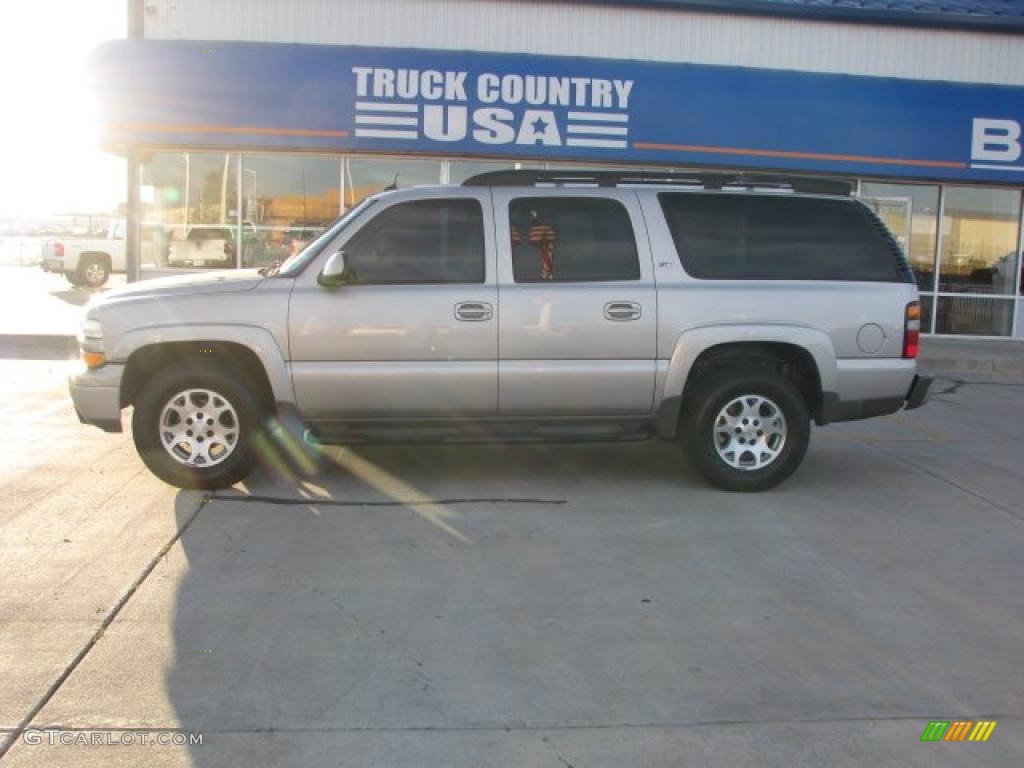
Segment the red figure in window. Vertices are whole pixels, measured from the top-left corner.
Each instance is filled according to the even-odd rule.
[[[531,223],[528,235],[528,242],[539,249],[541,258],[541,280],[553,281],[553,262],[555,243],[557,239],[555,231],[552,227],[544,222],[536,211],[530,211]]]

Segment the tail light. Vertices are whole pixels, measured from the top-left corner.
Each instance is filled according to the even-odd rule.
[[[917,358],[919,350],[919,345],[921,321],[921,310],[920,303],[915,301],[907,304],[905,312],[905,318],[902,357],[906,359],[913,359]]]
[[[64,247],[62,243],[54,243],[53,248],[53,252],[55,257],[62,258],[64,257]]]

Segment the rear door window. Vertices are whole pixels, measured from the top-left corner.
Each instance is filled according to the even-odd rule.
[[[709,279],[867,281],[876,282],[912,282],[913,278],[898,245],[879,220],[868,209],[854,201],[759,195],[660,193],[659,198],[683,268],[693,277]]]
[[[625,207],[617,200],[589,197],[534,197],[513,199],[509,207],[511,242],[514,280],[518,283],[628,281],[639,280],[641,275],[636,243],[629,215]]]

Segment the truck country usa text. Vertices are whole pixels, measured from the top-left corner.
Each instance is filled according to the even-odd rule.
[[[470,138],[480,144],[566,146],[623,149],[627,147],[629,101],[634,81],[603,78],[481,73],[472,80],[466,71],[449,71],[352,67],[356,87],[355,136],[363,138],[405,140],[424,138],[441,142],[456,142]],[[481,106],[469,107],[470,100]]]

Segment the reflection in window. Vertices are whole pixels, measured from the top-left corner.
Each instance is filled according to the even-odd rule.
[[[514,278],[517,283],[549,281],[564,282],[620,281],[640,279],[640,269],[632,225],[626,209],[617,201],[598,198],[570,198],[538,197],[516,199],[509,205],[509,221]]]
[[[402,284],[483,283],[485,274],[485,251],[482,208],[477,200],[444,199],[405,202],[395,205],[380,213],[345,244],[346,264],[354,284]]]
[[[179,229],[172,230],[167,247],[167,267],[193,269],[200,268],[225,269],[236,267],[236,228],[232,226],[210,225],[192,225],[182,235]]]
[[[993,294],[1011,294],[1016,290],[1017,276],[1017,249],[1020,214],[1021,193],[1013,190],[949,186],[945,188],[945,193],[940,250],[939,291]]]
[[[237,156],[230,153],[198,153],[169,152],[152,154],[143,162],[140,195],[142,210],[141,245],[141,263],[145,268],[230,268],[236,266],[237,240]]]
[[[871,182],[864,182],[861,186],[861,195],[865,203],[874,210],[896,237],[908,258],[921,291],[934,291],[936,246],[939,200],[939,186],[894,184]]]
[[[242,181],[242,267],[257,267],[281,261],[301,250],[321,232],[325,226],[338,216],[340,207],[340,158],[332,156],[274,154],[252,155],[243,156]]]
[[[186,203],[189,225],[204,224],[233,225],[237,217],[237,156],[233,154],[205,153],[190,153],[188,157],[187,173]]]
[[[533,169],[543,169],[545,164],[541,162],[534,163],[499,160],[451,160],[449,166],[449,183],[453,185],[462,184],[466,179],[479,174],[496,171],[522,170]]]
[[[382,191],[393,184],[399,188],[424,185],[439,184],[441,179],[441,161],[437,160],[385,157],[378,158],[347,158],[345,165],[345,206],[351,207],[369,195]]]
[[[937,301],[935,333],[940,334],[952,334],[998,336],[1009,336],[1011,331],[1013,308],[1013,299],[995,299],[966,296],[940,296]]]
[[[145,267],[166,267],[170,240],[175,229],[183,234],[186,221],[187,154],[182,152],[153,153],[142,165],[140,195],[142,212],[141,235],[141,264]]]

